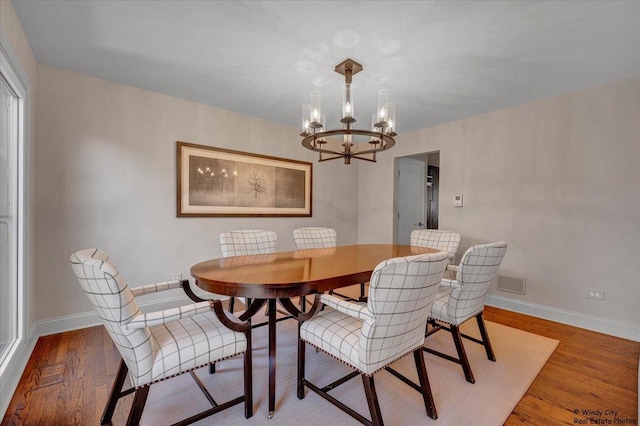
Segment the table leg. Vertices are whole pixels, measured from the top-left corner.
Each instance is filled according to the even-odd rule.
[[[275,409],[276,362],[276,299],[271,298],[268,302],[269,312],[268,321],[269,349],[269,396],[268,394],[269,402],[269,411],[268,418],[270,419],[273,417]]]

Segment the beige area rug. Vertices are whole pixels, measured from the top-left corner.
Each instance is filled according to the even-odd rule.
[[[466,382],[461,367],[453,362],[425,353],[426,364],[438,415],[437,421],[428,417],[420,394],[406,385],[386,371],[380,371],[374,376],[384,422],[389,425],[502,425],[506,420],[557,346],[558,341],[487,321],[487,327],[498,362],[489,361],[482,346],[465,339],[465,346],[476,381],[475,385]],[[267,377],[267,326],[253,329],[253,370],[254,416],[248,420],[244,418],[242,403],[201,421],[197,425],[344,425],[360,424],[352,418],[308,389],[304,400],[297,400],[296,392],[297,323],[291,319],[277,323],[277,355],[276,412],[273,419],[268,420]],[[152,385],[143,417],[143,425],[148,426],[166,425],[181,420],[209,407],[208,403],[189,374]],[[207,368],[198,369],[198,374],[219,404],[242,394],[242,357],[218,362],[216,374],[210,375]],[[321,387],[352,371],[341,363],[307,346],[307,379]],[[357,377],[331,391],[333,395],[370,419],[361,379]],[[441,331],[425,340],[428,346],[450,354],[456,354],[449,332]],[[413,356],[406,356],[391,366],[418,383]],[[463,332],[478,337],[476,321],[468,321],[463,327]]]

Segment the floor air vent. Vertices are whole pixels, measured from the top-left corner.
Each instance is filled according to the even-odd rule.
[[[521,278],[502,276],[498,275],[497,290],[520,294],[524,295],[526,293],[525,288],[525,279]]]

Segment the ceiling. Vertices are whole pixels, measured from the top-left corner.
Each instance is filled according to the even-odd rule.
[[[377,90],[385,87],[397,105],[397,132],[401,133],[628,78],[640,77],[640,1],[317,1],[56,1],[12,0],[14,8],[25,31],[37,62],[293,126],[299,127],[301,103],[308,103],[311,90],[321,90],[329,128],[338,125],[343,77],[333,72],[335,65],[349,57],[361,63],[365,70],[354,77],[355,116],[363,123],[368,123],[377,103]]]

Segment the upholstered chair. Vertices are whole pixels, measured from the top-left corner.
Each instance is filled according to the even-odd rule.
[[[427,337],[437,331],[444,330],[451,332],[458,355],[458,359],[425,347],[426,351],[461,364],[467,381],[474,383],[475,381],[462,341],[462,337],[483,345],[488,358],[492,361],[496,360],[483,319],[483,314],[485,297],[497,273],[499,267],[506,253],[507,245],[504,241],[494,243],[472,246],[463,255],[460,263],[456,268],[456,280],[443,279],[440,289],[433,303],[429,317],[429,325],[434,327],[427,331]],[[475,316],[479,328],[482,340],[462,334],[459,329],[460,325]]]
[[[461,242],[461,234],[454,232],[445,230],[427,229],[420,229],[412,231],[410,238],[410,244],[413,246],[427,247],[431,248],[440,249],[447,252],[449,256],[450,263],[453,263],[457,252]]]
[[[212,408],[186,419],[184,424],[188,424],[216,413],[231,406],[244,402],[245,418],[253,416],[251,346],[251,329],[249,324],[241,322],[231,315],[224,312],[220,301],[206,301],[155,312],[143,313],[138,305],[137,298],[144,295],[182,287],[185,283],[177,280],[130,288],[106,254],[98,249],[79,250],[72,254],[70,260],[72,268],[82,288],[107,330],[122,358],[112,389],[101,419],[101,424],[110,423],[119,397],[135,392],[133,404],[127,421],[127,425],[137,425],[140,421],[149,391],[150,385],[183,373],[190,372],[199,384],[193,370],[223,359],[244,354],[244,395],[223,404],[212,404]],[[132,385],[130,389],[122,391],[127,374]],[[207,390],[202,387],[203,392],[212,400]]]
[[[337,245],[337,234],[334,228],[316,227],[306,227],[302,228],[294,229],[293,234],[296,250],[303,250],[329,248],[336,247]],[[305,299],[307,299],[303,296],[300,303],[301,309],[305,310],[306,308]],[[364,282],[361,286],[361,295],[364,295]],[[335,294],[332,289],[328,294]],[[348,299],[346,296],[340,296]]]
[[[312,249],[336,247],[337,245],[337,234],[334,228],[314,227],[308,227],[304,228],[298,228],[293,231],[294,242],[297,250],[304,249]]]
[[[309,313],[301,313],[299,319],[298,375],[297,394],[299,399],[303,399],[306,386],[362,423],[379,425],[383,423],[374,383],[374,373],[386,369],[421,391],[427,413],[432,418],[437,418],[437,413],[429,383],[423,355],[424,333],[428,314],[446,268],[448,257],[446,253],[440,252],[385,260],[376,266],[372,275],[367,303],[354,303],[328,294],[316,295],[316,300]],[[305,378],[305,347],[307,343],[319,350],[327,353],[353,368],[355,372],[326,386],[316,386]],[[328,394],[329,390],[358,375],[362,378],[370,413],[371,421]],[[388,366],[408,353],[413,353],[420,383],[416,384]],[[332,308],[320,311],[318,307],[319,301]]]
[[[277,233],[267,230],[234,230],[232,231],[224,232],[219,235],[219,242],[223,257],[229,257],[245,255],[268,254],[275,253],[277,246]],[[229,300],[229,311],[233,312],[236,298],[232,297]]]
[[[337,235],[335,229],[331,228],[317,227],[296,228],[293,232],[295,246],[297,250],[315,249],[337,247]],[[352,301],[366,301],[366,283],[360,283],[360,295],[357,300],[343,294],[330,290],[328,294],[334,294]]]

